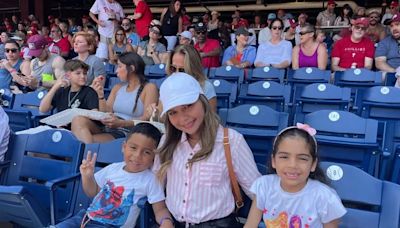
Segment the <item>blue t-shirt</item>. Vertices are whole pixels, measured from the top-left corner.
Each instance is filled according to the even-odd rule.
[[[138,46],[140,41],[140,37],[136,34],[138,33],[131,33],[128,37],[128,42],[133,46]]]
[[[400,66],[400,55],[399,51],[400,49],[399,47],[400,43],[398,43],[392,36],[388,36],[379,42],[377,47],[375,51],[375,58],[384,56],[386,57],[386,61],[388,65],[395,69]]]
[[[3,68],[1,68],[0,71],[0,89],[3,88],[9,88],[11,83],[12,77],[10,73],[7,69]],[[14,66],[11,66],[19,72],[20,66],[22,64],[22,60],[20,58]]]

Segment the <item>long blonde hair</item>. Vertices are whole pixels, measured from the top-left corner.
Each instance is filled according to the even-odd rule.
[[[199,99],[202,104],[205,113],[204,118],[199,130],[200,134],[200,143],[201,147],[200,151],[195,154],[192,159],[189,160],[189,165],[191,165],[195,162],[203,160],[209,157],[213,150],[218,129],[219,125],[219,118],[210,106],[207,99],[204,95],[200,95]],[[168,115],[165,121],[166,131],[166,138],[161,148],[157,152],[159,155],[161,167],[157,174],[160,181],[162,181],[165,179],[168,169],[172,163],[173,155],[181,139],[182,132],[173,126],[169,120]]]
[[[184,67],[185,73],[186,73],[192,76],[198,81],[202,88],[203,86],[204,88],[204,84],[207,79],[203,72],[203,68],[200,55],[196,49],[191,45],[178,45],[171,54],[170,57],[167,62],[166,67],[166,73],[169,75],[173,73],[175,73],[170,71],[170,67],[172,63],[172,59],[174,55],[179,53],[180,54],[184,55]]]

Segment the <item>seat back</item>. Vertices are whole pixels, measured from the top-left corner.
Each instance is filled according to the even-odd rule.
[[[306,86],[296,88],[293,100],[293,104],[294,122],[303,122],[305,114],[320,110],[342,110],[349,111],[349,107],[351,99],[351,90],[348,88],[341,88],[337,86],[327,83],[314,83]]]
[[[244,77],[244,70],[236,67],[234,66],[223,66],[215,68],[210,68],[209,73],[209,78],[212,79],[223,79],[231,82],[235,82],[239,84],[243,82],[242,81]]]
[[[159,90],[161,86],[161,85],[164,81],[166,78],[165,76],[164,78],[152,79],[149,80],[150,83],[154,83],[157,87]]]
[[[266,105],[277,111],[283,112],[287,110],[291,95],[291,89],[290,85],[285,85],[272,81],[259,81],[249,84],[242,84],[240,90],[238,98],[238,104],[251,104]]]
[[[347,111],[320,110],[305,115],[304,122],[317,130],[316,138],[318,142],[319,153],[322,160],[338,162],[354,165],[361,168],[372,175],[376,175],[380,164],[376,164],[380,157],[380,149],[377,140],[378,121],[371,119],[365,119]]]
[[[352,228],[375,227],[379,228],[388,227],[398,227],[399,223],[400,207],[400,186],[384,181],[378,179],[373,177],[359,168],[345,164],[326,162],[321,162],[320,164],[322,169],[326,172],[327,177],[330,179],[332,187],[336,190],[339,196],[347,209],[347,212],[341,220],[339,227],[348,228]]]
[[[167,66],[164,64],[155,64],[153,65],[146,65],[145,68],[145,72],[144,72],[146,79],[156,79],[165,77],[167,75],[165,67]]]
[[[253,68],[255,69],[249,71],[248,75],[245,81],[249,82],[262,81],[268,80],[269,81],[274,81],[282,84],[285,78],[285,69],[279,69],[266,66],[268,67],[261,67]]]
[[[217,97],[217,108],[228,108],[232,107],[236,99],[238,87],[236,82],[230,82],[226,80],[222,79],[210,79],[210,81],[214,87]]]
[[[72,175],[78,172],[83,150],[83,145],[69,131],[61,130],[48,130],[42,132],[30,135],[17,135],[10,141],[12,150],[10,156],[10,166],[7,171],[4,181],[5,186],[1,186],[2,201],[0,201],[0,208],[7,210],[8,220],[21,225],[31,224],[30,227],[36,227],[34,221],[40,220],[45,226],[49,225],[50,213],[50,208],[55,206],[55,218],[58,219],[67,215],[71,210],[75,197],[74,193],[77,186],[75,182],[68,183],[55,188],[54,206],[52,204],[50,196],[49,183],[57,179],[64,178]],[[19,196],[10,199],[12,202],[7,201],[7,195]],[[16,186],[14,188],[2,188],[8,186]],[[10,190],[19,190],[16,192],[10,192]]]
[[[1,88],[3,89],[0,89],[0,106],[5,109],[12,109],[15,96],[11,91],[11,90],[5,88]]]
[[[311,67],[307,67],[305,68],[300,68],[296,70],[293,70],[289,69],[288,72],[288,84],[292,85],[293,86],[303,86],[308,84],[317,83],[328,83],[330,80],[330,71],[328,70],[321,70],[317,68]]]
[[[265,164],[270,154],[273,140],[279,131],[288,126],[288,113],[278,112],[265,105],[255,105],[245,104],[229,109],[220,109],[219,113],[223,125],[234,129],[241,133],[252,150],[256,163]]]

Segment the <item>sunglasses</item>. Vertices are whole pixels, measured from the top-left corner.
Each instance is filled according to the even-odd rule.
[[[358,26],[356,25],[354,26],[355,30],[364,31],[368,30],[367,29],[367,27],[362,26]]]
[[[8,53],[13,52],[11,53],[15,53],[19,50],[17,49],[5,49],[5,52]]]
[[[155,29],[151,28],[150,31],[151,32],[152,32],[158,35],[160,34],[160,31],[159,31]]]
[[[272,29],[275,30],[282,30],[282,27],[278,26],[280,27],[273,26]]]
[[[314,31],[302,31],[298,33],[300,34],[298,35],[302,36],[309,33],[312,33]]]
[[[199,34],[203,34],[203,35],[207,33],[204,31],[196,31],[196,34],[201,35]]]
[[[176,66],[172,65],[170,65],[170,69],[169,67],[171,73],[176,72],[183,72],[184,73],[185,72],[184,68],[180,68]]]

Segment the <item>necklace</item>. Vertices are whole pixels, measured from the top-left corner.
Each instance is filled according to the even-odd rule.
[[[68,93],[68,108],[71,108],[72,103],[73,103],[79,94],[81,90],[80,88],[72,98],[71,100],[71,88]]]

